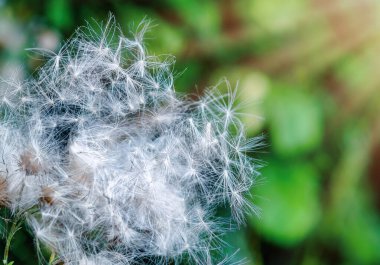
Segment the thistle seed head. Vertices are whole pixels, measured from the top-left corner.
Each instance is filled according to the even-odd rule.
[[[245,153],[260,144],[258,139],[246,139],[243,125],[238,118],[234,105],[236,91],[229,89],[224,95],[214,87],[196,102],[180,96],[174,91],[172,66],[175,59],[148,55],[143,44],[143,36],[148,24],[142,23],[137,34],[130,38],[124,36],[112,18],[101,30],[89,27],[80,29],[57,53],[43,51],[50,58],[34,77],[21,84],[3,80],[0,105],[3,115],[0,127],[1,174],[0,191],[0,204],[8,203],[13,212],[27,212],[26,217],[39,245],[44,244],[55,251],[64,264],[164,264],[186,260],[195,264],[213,264],[210,251],[218,249],[218,236],[224,232],[222,219],[216,217],[216,209],[221,206],[227,206],[237,224],[243,224],[245,213],[252,213],[257,210],[249,201],[250,190],[258,174],[258,164]]]

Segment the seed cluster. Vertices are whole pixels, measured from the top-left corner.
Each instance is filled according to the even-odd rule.
[[[64,264],[165,264],[185,261],[192,264],[214,264],[210,252],[218,249],[218,235],[223,232],[223,219],[216,217],[216,208],[227,205],[237,225],[244,222],[244,214],[256,210],[246,197],[257,175],[257,165],[246,153],[261,144],[259,138],[247,139],[234,107],[236,92],[230,89],[224,95],[216,89],[209,90],[200,100],[187,100],[174,92],[172,68],[173,57],[148,56],[142,42],[146,24],[141,24],[140,29],[132,38],[124,37],[112,19],[100,30],[89,27],[81,29],[56,53],[43,51],[49,58],[34,77],[22,83],[2,80],[0,94],[1,121],[0,131],[0,203],[14,212],[24,215],[36,238],[37,245],[43,245],[55,252]]]

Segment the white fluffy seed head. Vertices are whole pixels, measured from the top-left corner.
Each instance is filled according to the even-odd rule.
[[[246,139],[243,127],[234,108],[236,92],[230,89],[223,95],[216,88],[208,91],[204,97],[194,102],[180,97],[174,92],[172,68],[173,58],[160,59],[147,54],[142,41],[147,24],[141,24],[140,31],[131,38],[124,37],[111,18],[100,32],[92,28],[80,29],[57,53],[49,52],[50,59],[39,71],[36,77],[19,84],[8,81],[2,81],[0,108],[3,114],[0,130],[1,164],[1,179],[5,180],[6,200],[14,212],[27,212],[27,219],[38,241],[55,251],[65,264],[165,264],[169,261],[189,260],[196,264],[212,264],[210,250],[217,248],[214,243],[222,229],[221,222],[214,212],[221,206],[228,206],[236,223],[243,223],[245,214],[256,210],[249,202],[249,191],[257,175],[257,164],[245,153],[260,144],[256,139]]]

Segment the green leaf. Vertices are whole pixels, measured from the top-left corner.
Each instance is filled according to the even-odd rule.
[[[167,0],[169,6],[179,13],[183,20],[195,30],[199,37],[203,37],[208,39],[212,36],[218,37],[220,32],[221,24],[221,19],[219,10],[216,2],[207,0],[194,0],[190,1],[186,0]]]
[[[317,175],[313,167],[304,162],[286,161],[279,161],[273,160],[268,162],[268,166],[263,169],[263,175],[266,180],[266,183],[257,188],[257,192],[253,191],[254,196],[261,198],[254,201],[262,210],[262,218],[251,217],[251,224],[268,240],[284,246],[291,246],[301,242],[314,229],[320,218],[321,212],[318,197],[319,184]]]
[[[47,17],[54,25],[55,26],[59,28],[66,29],[73,25],[73,15],[71,7],[71,1],[67,0],[50,0],[52,1],[47,1],[46,10],[46,15]]]
[[[296,88],[298,87],[275,86],[267,100],[266,108],[272,141],[274,150],[279,154],[285,156],[303,154],[316,148],[320,145],[323,137],[323,115],[320,103],[315,97]]]

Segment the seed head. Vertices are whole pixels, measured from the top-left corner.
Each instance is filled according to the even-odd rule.
[[[0,203],[8,205],[15,213],[24,212],[39,245],[44,244],[53,250],[65,264],[164,264],[186,260],[194,264],[213,264],[210,251],[218,248],[218,236],[224,232],[222,220],[215,215],[218,207],[227,206],[237,224],[243,224],[245,214],[255,212],[256,208],[249,202],[249,191],[256,178],[258,165],[245,153],[261,143],[258,139],[246,139],[243,126],[234,107],[236,92],[230,89],[224,95],[214,87],[196,102],[180,96],[174,90],[172,67],[174,59],[169,56],[165,58],[148,55],[143,44],[143,35],[148,25],[142,22],[137,33],[131,39],[124,36],[111,18],[100,30],[89,27],[80,29],[57,53],[43,52],[50,57],[34,77],[21,84],[3,80],[0,106],[3,116],[0,127],[1,174],[0,191]],[[220,264],[230,260],[226,257]]]

